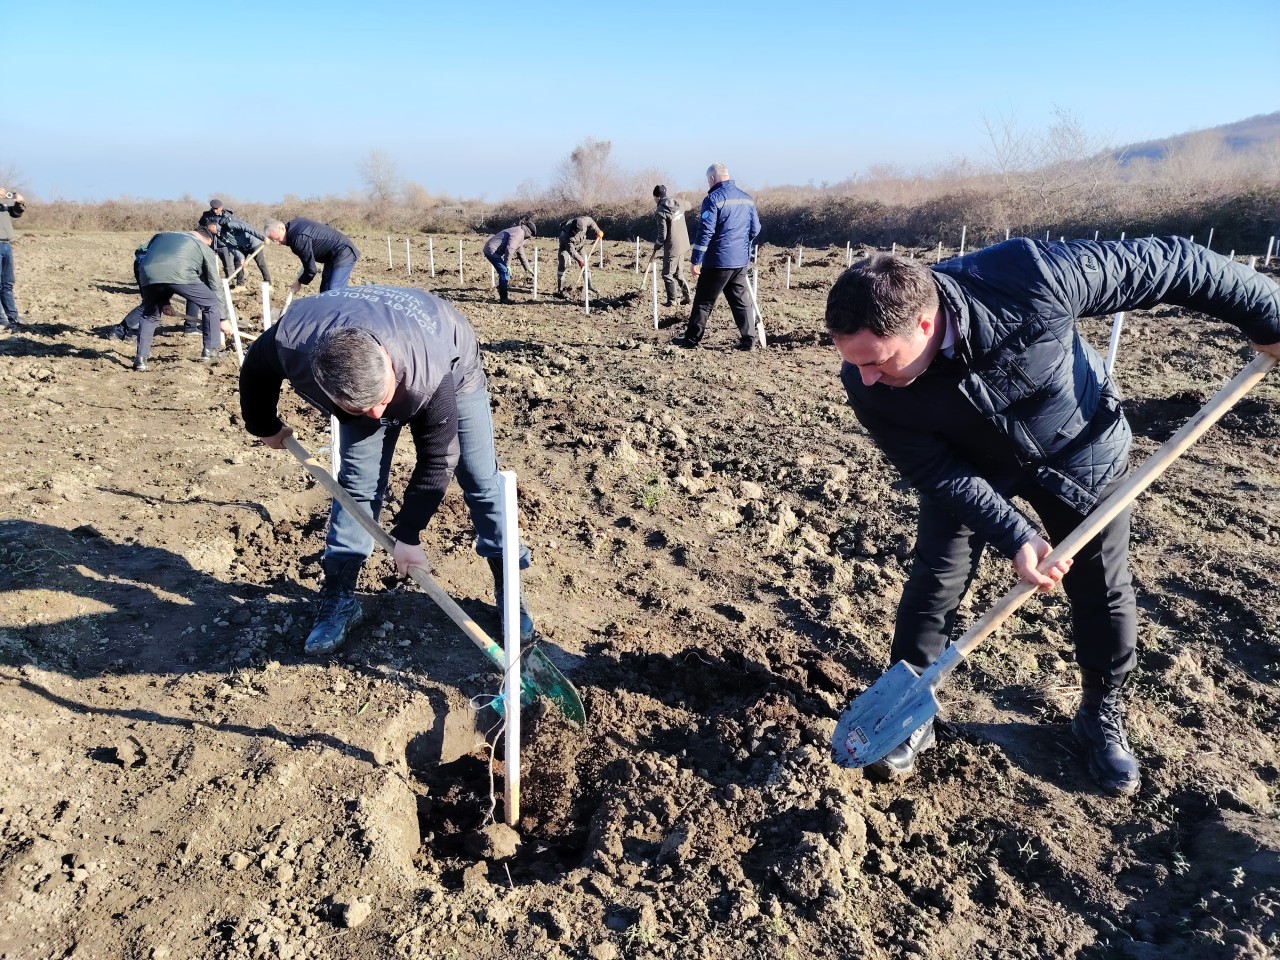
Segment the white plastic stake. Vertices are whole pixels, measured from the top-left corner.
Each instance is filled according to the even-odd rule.
[[[1117,357],[1121,331],[1125,316],[1124,312],[1118,312],[1114,315],[1106,364],[1106,368],[1108,375],[1112,374]]]
[[[635,243],[635,263],[634,272],[639,273],[640,243],[640,239],[637,235]]]
[[[335,415],[330,416],[330,429],[331,435],[330,448],[331,474],[336,481],[339,476],[341,465],[340,436],[340,425]]]
[[[786,271],[785,287],[788,291],[790,288],[791,264],[791,257],[787,256]]]
[[[963,257],[965,251],[967,231],[967,224],[962,227],[962,232],[959,250],[959,256]]]
[[[583,269],[582,276],[584,300],[584,312],[589,315],[590,311],[589,265],[589,259]]]
[[[490,264],[490,289],[493,289],[496,285],[496,276],[494,268],[492,264]]]
[[[603,238],[602,237],[598,239],[599,251],[599,267],[603,270],[604,263]]]
[[[229,280],[223,279],[222,281],[228,314],[228,320],[231,326],[236,353],[239,364],[243,366],[244,356],[237,316],[232,298]]]
[[[1050,236],[1050,231],[1046,230],[1045,242],[1049,242]]]
[[[1215,228],[1211,227],[1208,236],[1205,246],[1207,250],[1211,248]]]
[[[762,315],[759,309],[758,302],[755,292],[749,285],[749,290],[751,294],[754,314],[756,339],[761,349],[767,348],[767,337]]]
[[[891,255],[896,257],[897,253],[896,242],[891,243]]]
[[[392,269],[393,265],[392,258],[392,251],[390,234],[386,236],[388,264],[388,270]]]
[[[1275,246],[1276,240],[1276,236],[1270,236],[1264,260],[1264,266],[1269,266],[1270,260]]]
[[[1255,256],[1251,256],[1248,265],[1250,270],[1256,270],[1257,257]]]
[[[434,259],[433,238],[429,237],[428,240],[429,268],[430,277],[434,278],[435,274]]]
[[[797,268],[802,267],[803,257],[803,245],[799,244],[797,247]]]
[[[846,267],[850,266],[852,257],[851,245],[851,241],[847,241],[846,246]]]
[[[270,327],[272,323],[271,310],[271,289],[270,284],[264,281],[261,289],[263,312],[263,329],[264,331]]]
[[[652,264],[651,276],[652,274],[652,308],[654,329],[659,330],[658,282],[658,266],[655,260]]]
[[[406,238],[405,240],[406,252],[406,274],[411,276],[412,272],[411,259],[411,253],[410,240]]]
[[[753,296],[758,298],[758,260],[753,264],[752,271],[752,276],[751,283]]]
[[[937,248],[937,257],[936,262],[940,262],[942,258],[942,242],[940,241]]]
[[[535,245],[534,249],[532,281],[532,299],[536,301],[538,296],[538,247]]]
[[[1097,242],[1099,238],[1099,233],[1101,232],[1096,230],[1095,232],[1094,241]]]
[[[463,266],[463,245],[461,237],[458,242],[458,265],[459,281],[462,282],[464,277]]]
[[[1229,253],[1228,255],[1228,259],[1234,261],[1235,252],[1233,248]]]
[[[513,827],[518,823],[520,814],[520,743],[521,735],[520,702],[521,696],[520,623],[519,602],[520,598],[519,539],[517,510],[516,473],[502,470],[500,476],[504,509],[502,566],[504,587],[503,604],[504,643],[507,668],[504,674],[503,702],[505,723],[504,742],[505,773],[504,792],[504,810],[506,822]]]
[[[1194,244],[1195,240],[1194,239],[1194,235],[1190,235],[1189,238],[1189,242],[1193,244]]]
[[[1065,236],[1060,236],[1060,243],[1066,242],[1065,241]]]
[[[1006,227],[1006,235],[1005,239],[1007,242],[1010,238],[1010,228]]]
[[[1122,231],[1120,235],[1120,242],[1124,242],[1126,235],[1126,233]]]

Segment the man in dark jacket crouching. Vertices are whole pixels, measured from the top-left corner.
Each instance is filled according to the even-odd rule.
[[[373,285],[333,290],[295,301],[281,320],[256,339],[240,372],[241,410],[246,429],[271,448],[281,449],[292,430],[277,414],[281,386],[286,379],[306,402],[339,420],[340,484],[370,517],[377,518],[386,489],[396,440],[407,425],[418,455],[393,529],[397,571],[429,566],[419,537],[438,508],[455,471],[477,534],[476,551],[490,563],[500,610],[502,593],[503,510],[488,393],[474,330],[446,300],[418,290]],[[363,616],[355,594],[357,576],[374,543],[368,531],[335,500],[332,504],[323,562],[324,581],[317,620],[304,645],[307,653],[321,656],[340,648]],[[531,638],[535,627],[521,596],[521,639]],[[530,566],[530,551],[521,545],[521,568]]]
[[[1280,287],[1261,275],[1186,241],[1174,238],[1107,243],[1012,240],[933,267],[900,257],[874,256],[846,270],[829,293],[825,322],[843,362],[841,378],[854,413],[885,455],[919,493],[916,552],[897,612],[891,657],[920,671],[936,660],[951,637],[957,611],[987,543],[1011,559],[1017,576],[1047,592],[1061,581],[1071,605],[1074,644],[1082,681],[1082,702],[1071,726],[1095,778],[1109,793],[1130,794],[1139,786],[1139,766],[1126,740],[1121,689],[1135,662],[1137,608],[1127,560],[1131,513],[1127,508],[1073,558],[1039,571],[1040,563],[1127,474],[1131,433],[1103,359],[1081,338],[1075,319],[1166,304],[1190,307],[1239,326],[1258,350],[1280,357]],[[882,773],[901,777],[912,772],[917,755],[935,743],[931,719],[876,765]],[[1043,527],[1034,526],[1011,502],[1016,495],[1033,507]]]

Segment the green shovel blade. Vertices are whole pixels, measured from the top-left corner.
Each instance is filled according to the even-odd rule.
[[[573,685],[539,647],[535,647],[522,657],[521,672],[521,704],[528,707],[539,696],[545,697],[555,704],[567,718],[576,725],[583,726],[586,719],[585,708],[578,693]]]

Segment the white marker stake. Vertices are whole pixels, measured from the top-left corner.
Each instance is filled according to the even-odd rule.
[[[756,339],[761,349],[767,348],[767,337],[762,315],[759,309],[758,300],[754,291],[749,287],[752,298],[752,303],[754,312]]]
[[[520,668],[520,603],[519,538],[517,511],[516,474],[511,471],[500,471],[504,512],[502,565],[504,588],[503,605],[504,643],[507,668],[504,674],[503,700],[505,721],[505,759],[504,808],[506,822],[513,827],[518,823],[520,812],[520,741],[521,733],[520,710],[521,687]]]
[[[965,251],[967,231],[967,224],[962,227],[962,232],[959,250],[959,256],[963,257]]]
[[[1066,242],[1065,241],[1065,236],[1060,236],[1060,243]]]
[[[431,277],[434,278],[435,274],[434,259],[433,238],[429,237],[428,241],[429,267],[429,272]]]
[[[535,244],[534,251],[532,278],[532,299],[536,301],[538,296],[538,248]]]
[[[1257,257],[1255,256],[1251,256],[1248,265],[1250,270],[1256,270]]]
[[[1207,250],[1211,248],[1215,228],[1211,227],[1208,236],[1205,246]]]
[[[797,268],[802,267],[803,255],[803,246],[798,244],[797,253]]]
[[[589,260],[588,264],[584,266],[582,273],[584,300],[584,312],[589,315],[590,311],[589,267]]]
[[[1230,251],[1228,255],[1228,259],[1234,261],[1235,252],[1234,249]]]
[[[340,426],[336,416],[331,415],[330,422],[331,441],[330,446],[331,474],[336,481],[339,476],[341,465],[340,436]]]
[[[634,272],[639,273],[640,244],[640,239],[637,235],[636,239],[635,254],[635,263]]]
[[[1007,242],[1010,238],[1010,228],[1006,227],[1006,236],[1005,238]]]
[[[243,366],[244,356],[237,317],[231,293],[229,280],[223,279],[222,281],[228,314],[228,320],[231,326],[236,353],[239,364]]]
[[[1114,315],[1109,347],[1106,363],[1106,368],[1108,375],[1112,375],[1117,356],[1121,330],[1124,320],[1125,312],[1119,312]]]
[[[752,265],[752,277],[751,284],[753,296],[758,298],[758,261]]]
[[[1120,242],[1124,242],[1126,236],[1125,232],[1122,231],[1120,235]]]
[[[940,262],[942,258],[942,242],[940,241],[937,248],[937,257],[936,262]]]
[[[1049,242],[1050,237],[1050,233],[1047,229],[1046,231],[1045,242]]]
[[[1097,242],[1099,238],[1099,235],[1100,231],[1095,231],[1094,241]]]
[[[410,239],[405,239],[406,253],[406,274],[411,276],[412,272],[411,261],[411,256]]]
[[[463,244],[461,238],[458,243],[458,265],[459,281],[463,282]]]
[[[895,257],[897,252],[896,247],[896,242],[891,243],[891,255]]]
[[[272,325],[271,308],[271,289],[270,284],[264,281],[261,289],[263,312],[263,329],[264,331]]]
[[[659,330],[658,282],[657,264],[656,261],[652,264],[652,306],[654,329]]]
[[[494,268],[492,264],[490,264],[490,274],[491,280],[490,285],[490,289],[493,289],[496,285],[496,276]]]
[[[391,238],[388,234],[386,238],[387,248],[388,266],[388,270],[392,269],[393,265],[392,258]]]
[[[602,237],[598,239],[599,249],[599,267],[603,270],[604,263],[603,238]]]
[[[1270,261],[1275,245],[1276,237],[1272,235],[1269,240],[1264,260],[1264,266],[1269,266]]]
[[[785,288],[788,290],[790,289],[791,263],[791,257],[787,256]]]
[[[846,267],[851,266],[851,259],[852,255],[851,248],[851,241],[847,241],[846,246]]]

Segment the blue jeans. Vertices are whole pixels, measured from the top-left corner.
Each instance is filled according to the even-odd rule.
[[[333,260],[324,264],[321,280],[320,291],[322,293],[332,289],[347,287],[350,276],[358,259],[358,254],[348,248],[348,250],[335,256]]]
[[[485,256],[494,267],[497,274],[497,286],[504,287],[509,284],[510,276],[510,271],[506,259],[496,254],[491,255],[485,252]]]
[[[504,516],[488,390],[483,387],[457,398],[460,455],[456,476],[477,535],[476,550],[481,557],[501,557],[503,544],[502,527]],[[377,520],[386,491],[392,456],[401,428],[366,417],[339,426],[340,484],[366,512]],[[325,551],[325,561],[365,560],[373,550],[373,537],[334,500],[332,504]],[[532,560],[528,546],[520,545],[520,568],[527,568]]]
[[[12,247],[10,241],[0,241],[0,320],[11,321],[19,320],[19,316],[14,295],[14,265]]]

